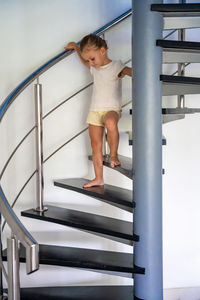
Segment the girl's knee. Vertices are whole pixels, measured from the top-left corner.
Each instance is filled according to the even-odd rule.
[[[107,130],[114,131],[112,130],[117,130],[118,128],[117,124],[117,120],[113,118],[109,118],[111,119],[107,119],[105,123],[105,125],[107,129]]]

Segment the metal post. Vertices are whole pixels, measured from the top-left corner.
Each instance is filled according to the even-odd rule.
[[[18,247],[18,243],[15,237],[13,236],[9,239],[7,239],[7,250],[8,270],[8,300],[20,300],[20,289],[19,270],[19,262]]]
[[[104,131],[103,142],[103,154],[105,158],[108,158],[109,154],[108,147],[107,136],[107,132],[106,127]]]
[[[177,96],[178,98],[178,102],[177,104],[178,108],[185,107],[185,96],[183,95],[179,95]],[[180,76],[184,76],[185,72],[185,64],[183,63],[179,63],[178,66],[178,75]],[[178,32],[178,40],[181,41],[185,41],[185,29],[179,29]],[[186,0],[179,0],[180,5],[181,4],[185,4],[186,2]]]
[[[0,265],[0,300],[3,296],[3,286],[2,273],[3,275],[1,264]],[[2,238],[1,223],[1,213],[0,216],[0,257],[1,255],[0,259],[2,263],[2,240],[1,236]]]
[[[42,86],[43,85],[39,84],[39,80],[37,80],[37,84],[34,85],[35,91],[35,107],[36,127],[36,154],[37,174],[37,181],[36,185],[37,191],[37,206],[36,210],[41,212],[45,210],[43,203],[43,191],[44,187],[43,174],[43,139],[42,118]]]
[[[162,71],[162,53],[161,48],[156,47],[156,39],[162,39],[163,21],[163,17],[159,14],[151,11],[151,4],[156,3],[162,3],[162,0],[133,0],[133,103],[133,157],[134,165],[133,198],[136,202],[136,207],[134,210],[134,233],[139,236],[139,242],[134,242],[134,264],[145,269],[145,275],[134,274],[134,288],[135,298],[153,300],[163,300],[163,295],[162,253],[162,119],[161,115],[162,101],[162,84],[159,78]]]

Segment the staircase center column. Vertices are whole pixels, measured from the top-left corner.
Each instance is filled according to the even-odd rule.
[[[134,274],[134,289],[136,299],[163,300],[162,248],[162,118],[161,114],[162,100],[162,85],[159,79],[162,68],[162,53],[160,48],[156,46],[156,39],[162,39],[163,19],[161,15],[151,11],[151,4],[156,3],[162,3],[162,0],[133,0],[133,150],[134,180],[133,179],[134,198],[136,202],[136,207],[134,211],[134,233],[139,235],[139,242],[134,243],[134,249],[135,265],[145,268],[145,275]]]

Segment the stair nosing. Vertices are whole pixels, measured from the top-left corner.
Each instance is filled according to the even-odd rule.
[[[167,75],[161,74],[160,76],[160,80],[164,83],[181,84],[196,85],[200,85],[200,78],[198,77],[179,76]]]
[[[156,41],[156,45],[162,47],[164,49],[171,49],[188,50],[195,50],[200,51],[200,42],[181,41],[173,40],[169,40],[159,39]]]

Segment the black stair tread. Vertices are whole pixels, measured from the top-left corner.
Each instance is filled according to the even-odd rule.
[[[178,108],[163,108],[162,111],[163,114],[189,114],[198,113],[200,112],[200,108],[191,108],[183,107],[185,108],[180,108],[176,107]]]
[[[160,75],[160,80],[164,82],[171,83],[173,83],[178,84],[176,83],[183,84],[200,84],[200,78],[196,77],[179,76],[167,75]]]
[[[88,188],[83,188],[83,185],[89,181],[88,179],[82,178],[69,178],[67,179],[55,180],[54,183],[55,186],[58,186],[66,189],[75,191],[79,193],[93,197],[102,200],[106,200],[106,202],[112,205],[118,204],[126,207],[131,208],[135,207],[135,202],[132,200],[133,196],[133,192],[130,190],[111,185],[105,184],[102,186],[96,186]]]
[[[67,209],[48,205],[44,205],[49,209],[41,213],[33,209],[27,210],[22,212],[21,215],[27,217],[38,219],[63,225],[88,231],[98,233],[131,241],[138,241],[138,236],[133,233],[133,226],[132,222],[129,222],[107,217],[102,216],[83,212],[75,210]]]
[[[69,247],[50,245],[45,245],[41,244],[43,245],[39,245],[39,262],[40,264],[61,266],[70,267],[89,269],[89,270],[108,271],[115,273],[116,271],[120,275],[119,273],[128,273],[132,274],[135,273],[144,274],[144,269],[134,266],[134,262],[133,255],[129,253],[117,252],[111,251],[97,250],[81,248]],[[26,262],[26,250],[22,245],[20,248],[20,262]],[[3,252],[3,259],[6,260],[7,258],[7,248]]]
[[[189,108],[185,107],[181,108],[178,107],[174,108],[162,108],[162,113],[163,115],[170,114],[189,114],[198,113],[200,112],[200,108]],[[132,108],[130,111],[130,114],[132,114]]]
[[[153,4],[151,5],[151,9],[152,11],[156,11],[164,14],[165,15],[173,16],[176,15],[183,15],[190,16],[194,15],[196,16],[200,15],[200,3],[190,3],[185,4]]]
[[[122,155],[118,155],[118,157],[121,163],[121,166],[118,166],[114,168],[112,168],[113,170],[117,171],[122,174],[126,176],[131,179],[133,179],[132,159],[132,158],[127,157]],[[105,165],[107,167],[111,168],[110,163],[110,159],[109,156],[103,156],[103,165]],[[92,160],[92,156],[90,154],[89,159]]]
[[[200,42],[192,42],[171,40],[166,40],[160,39],[156,41],[156,45],[165,48],[179,49],[181,50],[185,49],[192,50],[200,50]]]
[[[64,286],[62,287],[42,287],[22,288],[20,293],[21,295],[20,299],[23,300],[39,300],[37,299],[44,300],[133,300],[133,296],[134,292],[133,290],[133,286]]]

